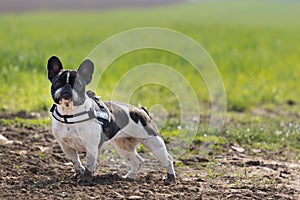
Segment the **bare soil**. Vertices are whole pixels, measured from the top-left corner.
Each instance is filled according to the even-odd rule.
[[[128,171],[128,166],[111,151],[104,149],[99,159],[92,186],[80,186],[73,178],[73,168],[69,160],[65,158],[60,148],[51,133],[50,128],[11,126],[0,124],[0,134],[12,142],[0,145],[0,184],[1,188],[0,199],[300,199],[300,162],[294,159],[298,156],[281,149],[274,151],[268,151],[257,149],[244,149],[233,144],[223,146],[218,150],[204,156],[188,153],[179,159],[175,160],[175,165],[178,176],[176,183],[165,185],[162,180],[165,172],[162,168],[146,167],[140,173],[135,181],[125,181],[120,177]],[[197,152],[197,146],[193,146],[193,150]],[[149,166],[153,161],[148,161]]]

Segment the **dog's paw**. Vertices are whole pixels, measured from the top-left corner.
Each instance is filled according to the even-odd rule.
[[[82,178],[83,175],[85,170],[84,168],[79,168],[81,169],[76,170],[78,169],[75,169],[75,172],[73,176],[72,177],[73,180],[77,181]]]
[[[166,178],[164,180],[164,184],[168,185],[172,183],[175,183],[176,181],[175,175],[174,174],[170,174],[168,173]]]
[[[78,172],[74,173],[74,176],[73,174],[72,179],[78,181],[83,175],[83,173],[76,173]]]
[[[91,185],[93,178],[92,173],[88,170],[86,169],[82,175],[77,179],[77,182],[81,185]]]

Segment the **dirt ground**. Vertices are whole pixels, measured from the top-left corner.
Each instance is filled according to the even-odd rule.
[[[230,145],[222,146],[222,149],[202,157],[196,154],[188,154],[179,159],[175,160],[175,166],[178,176],[176,183],[165,185],[162,180],[165,174],[164,169],[152,167],[145,165],[135,181],[128,181],[122,180],[121,176],[126,174],[128,167],[126,163],[118,158],[111,150],[102,151],[100,156],[92,185],[88,186],[80,186],[73,179],[73,169],[70,161],[65,158],[57,143],[51,133],[50,128],[37,127],[9,126],[1,124],[0,129],[0,134],[9,139],[5,144],[0,144],[0,182],[1,188],[0,199],[300,199],[300,162],[292,160],[297,155],[281,150],[270,152],[258,149],[246,150],[238,146]],[[149,166],[152,161],[148,161]]]

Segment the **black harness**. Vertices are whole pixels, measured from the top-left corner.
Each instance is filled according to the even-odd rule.
[[[100,105],[99,99],[98,98],[94,96],[92,98],[88,93],[89,98],[93,99],[98,106],[98,109],[93,110],[93,109],[88,110],[90,111],[85,111],[71,115],[63,115],[58,111],[57,106],[58,105],[54,104],[53,105],[50,110],[50,111],[52,114],[53,118],[62,123],[67,124],[73,124],[80,123],[94,119],[97,119],[102,125],[106,125],[110,120],[110,116],[107,109],[104,108],[104,106]]]

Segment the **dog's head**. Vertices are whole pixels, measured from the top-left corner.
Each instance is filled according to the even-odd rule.
[[[83,104],[85,100],[86,85],[87,85],[91,82],[94,69],[94,65],[92,61],[88,59],[84,60],[77,70],[78,71],[68,70],[64,70],[63,66],[60,60],[56,56],[52,56],[48,61],[47,67],[48,71],[48,79],[52,82],[51,90],[51,94],[53,99],[55,103],[61,105],[66,108],[72,109],[74,105],[75,106],[79,106]]]

